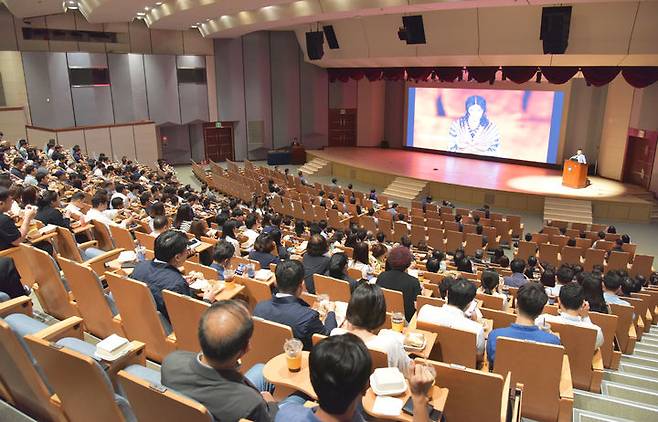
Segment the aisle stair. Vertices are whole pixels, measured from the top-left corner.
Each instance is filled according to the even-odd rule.
[[[332,168],[331,163],[323,159],[319,158],[313,158],[312,160],[306,163],[299,168],[306,176],[330,176]]]
[[[551,221],[562,221],[588,224],[592,224],[592,201],[566,199],[558,198],[546,197],[544,203],[544,222]]]
[[[398,202],[402,202],[404,203],[419,199],[424,195],[426,195],[428,190],[428,182],[420,180],[402,177],[396,177],[391,184],[388,185],[383,192],[384,195]]]

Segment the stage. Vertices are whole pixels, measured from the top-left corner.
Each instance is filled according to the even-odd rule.
[[[338,178],[354,179],[380,189],[387,186],[398,176],[426,181],[431,195],[436,199],[455,201],[479,206],[486,203],[499,208],[542,213],[544,206],[544,198],[550,197],[592,201],[593,217],[597,219],[618,219],[641,222],[649,222],[652,203],[642,198],[651,194],[643,188],[599,177],[590,177],[591,184],[583,189],[569,188],[561,185],[562,176],[561,170],[525,165],[494,162],[400,149],[331,147],[320,150],[307,151],[309,161],[316,156],[332,163],[332,174]]]

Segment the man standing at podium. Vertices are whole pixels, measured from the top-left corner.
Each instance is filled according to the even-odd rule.
[[[576,161],[581,164],[587,164],[586,158],[582,151],[583,150],[579,148],[577,151],[577,153],[571,157],[570,156],[570,160]]]

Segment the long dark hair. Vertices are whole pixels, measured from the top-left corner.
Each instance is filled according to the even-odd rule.
[[[173,225],[176,228],[180,228],[181,224],[185,221],[193,221],[194,217],[194,213],[191,206],[188,204],[181,204],[178,209],[174,220]]]
[[[479,105],[483,109],[483,113],[480,120],[480,126],[485,127],[489,125],[489,121],[486,115],[486,111],[487,107],[486,105],[486,101],[482,96],[474,95],[467,98],[465,102],[465,114],[460,119],[460,124],[465,125],[467,124],[469,116],[469,108],[473,105]]]

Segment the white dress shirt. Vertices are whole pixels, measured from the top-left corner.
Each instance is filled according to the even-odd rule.
[[[574,316],[561,312],[558,316],[547,314],[542,314],[536,319],[535,324],[541,327],[544,326],[546,321],[549,325],[553,322],[561,324],[568,324],[586,328],[595,329],[597,333],[596,338],[596,343],[595,348],[599,348],[603,344],[604,340],[603,334],[601,328],[591,322],[589,316],[583,318],[579,316]]]
[[[115,223],[106,213],[97,209],[92,208],[87,212],[85,216],[85,220],[88,221],[94,220],[102,223],[108,226],[112,225],[115,226],[125,227],[125,221],[120,224]]]
[[[430,305],[426,305],[421,308],[418,314],[418,321],[447,327],[475,333],[476,335],[476,346],[478,355],[483,355],[485,348],[485,344],[484,329],[483,325],[466,317],[462,310],[455,306],[447,304],[441,307],[438,307]]]

